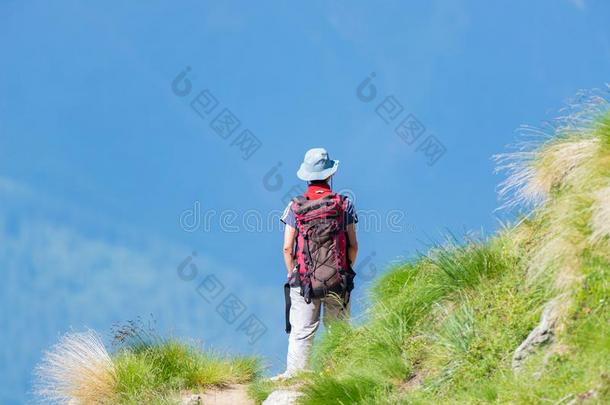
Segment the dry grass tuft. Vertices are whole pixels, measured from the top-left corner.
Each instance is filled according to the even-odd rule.
[[[582,247],[573,245],[569,236],[557,235],[554,237],[550,236],[544,241],[540,245],[528,261],[528,278],[531,283],[543,274],[547,272],[554,274],[554,286],[558,292],[563,292],[568,290],[580,277],[578,273],[581,265],[579,255]]]
[[[562,304],[560,312],[565,312],[570,300],[569,292],[581,277],[582,256],[590,243],[607,241],[610,234],[610,189],[604,179],[603,162],[607,140],[603,137],[605,118],[609,113],[608,94],[600,95],[599,91],[581,93],[562,111],[563,115],[543,128],[524,127],[521,131],[525,141],[518,145],[515,152],[495,156],[498,172],[506,172],[508,176],[499,186],[499,194],[504,203],[499,209],[520,207],[531,213],[527,216],[532,219],[521,223],[516,234],[527,249],[527,274],[529,283],[546,276],[556,291]]]
[[[599,139],[592,137],[588,138],[570,138],[547,142],[534,151],[521,150],[516,152],[498,155],[495,157],[498,164],[498,171],[505,171],[509,174],[506,180],[501,183],[499,190],[500,197],[506,201],[502,208],[521,206],[538,206],[546,200],[554,188],[573,183],[575,179],[581,179],[583,174],[581,169],[584,163],[595,157],[599,149]]]
[[[610,186],[596,191],[593,195],[594,200],[591,209],[592,213],[591,220],[591,224],[592,232],[590,236],[590,240],[592,244],[600,243],[610,237]]]
[[[579,179],[583,175],[577,170],[599,151],[600,143],[599,137],[595,135],[595,128],[601,126],[599,117],[608,112],[609,104],[607,100],[609,88],[604,90],[582,91],[561,111],[562,116],[540,127],[523,126],[520,131],[522,141],[513,147],[514,152],[495,155],[493,159],[497,162],[496,172],[507,173],[507,179],[500,184],[498,191],[500,198],[505,203],[498,209],[508,209],[521,206],[526,207],[537,206],[545,202],[554,187],[571,183],[574,178]]]
[[[97,404],[107,404],[114,403],[116,376],[114,365],[99,336],[93,330],[81,333],[70,333],[63,336],[59,343],[46,352],[42,361],[36,369],[37,383],[36,392],[41,401],[46,403]]]

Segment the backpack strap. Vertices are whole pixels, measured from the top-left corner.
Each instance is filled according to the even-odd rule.
[[[291,331],[290,314],[291,305],[290,288],[290,284],[286,283],[284,286],[285,308],[285,332],[289,335]]]
[[[338,199],[340,203],[341,208],[345,211],[346,211],[347,205],[347,196],[340,194],[335,194],[335,195]]]
[[[293,202],[300,203],[302,203],[308,200],[304,195],[298,195],[293,198]]]

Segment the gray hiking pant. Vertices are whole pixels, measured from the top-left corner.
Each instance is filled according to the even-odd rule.
[[[308,305],[300,294],[300,287],[290,287],[290,294],[291,301],[290,316],[291,331],[289,337],[286,372],[291,375],[297,372],[307,369],[310,354],[315,333],[319,326],[321,313],[323,309],[323,321],[326,328],[332,320],[349,319],[349,305],[344,305],[343,300],[336,296],[330,295],[322,299],[313,299]]]

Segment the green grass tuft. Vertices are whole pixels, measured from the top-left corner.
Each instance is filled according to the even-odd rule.
[[[117,391],[122,402],[127,403],[143,399],[167,401],[166,397],[171,396],[183,391],[203,391],[212,387],[222,387],[231,384],[251,382],[257,378],[260,373],[260,365],[257,359],[245,358],[222,359],[218,356],[205,352],[194,346],[171,339],[146,345],[138,345],[135,349],[123,348],[116,353],[113,359],[117,372]]]

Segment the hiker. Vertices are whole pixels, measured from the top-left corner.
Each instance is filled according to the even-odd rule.
[[[286,371],[273,378],[277,380],[289,378],[307,367],[314,336],[318,328],[322,310],[325,327],[330,321],[349,318],[350,296],[353,286],[354,274],[352,266],[356,259],[358,248],[355,226],[358,220],[352,203],[347,197],[334,193],[331,188],[331,178],[338,169],[339,161],[330,159],[326,150],[322,148],[315,148],[308,151],[297,173],[298,178],[308,182],[308,187],[304,195],[295,197],[287,206],[280,220],[285,224],[283,254],[288,275],[285,287],[286,309],[286,331],[289,335],[289,339]]]

